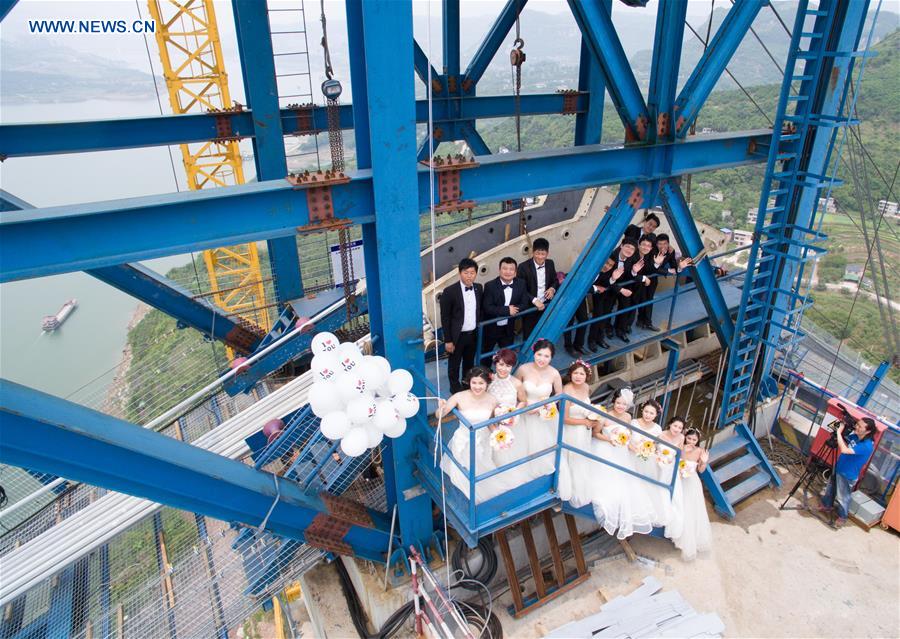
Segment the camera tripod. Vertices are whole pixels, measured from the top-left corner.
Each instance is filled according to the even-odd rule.
[[[815,451],[813,451],[800,477],[791,489],[784,501],[778,510],[794,510],[809,509],[808,494],[810,487],[818,474],[830,469],[830,474],[828,478],[828,484],[830,488],[834,489],[833,485],[836,480],[835,467],[838,456],[837,448],[836,431],[834,431],[830,437],[822,442]],[[787,507],[788,500],[803,486],[803,493],[802,506]],[[834,520],[834,510],[832,509],[828,523],[833,526]]]

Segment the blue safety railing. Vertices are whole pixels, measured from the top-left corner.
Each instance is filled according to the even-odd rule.
[[[672,334],[672,319],[674,315],[676,301],[679,295],[685,293],[696,290],[697,286],[695,282],[681,284],[680,279],[684,276],[685,270],[675,274],[653,274],[648,276],[649,279],[674,277],[674,284],[670,291],[655,295],[653,299],[647,300],[600,316],[592,317],[585,321],[567,325],[563,332],[567,333],[601,322],[610,321],[621,314],[635,312],[641,308],[670,300],[667,325],[669,330],[660,332],[658,336],[661,339]],[[519,313],[512,317],[503,316],[480,321],[476,329],[476,348],[475,361],[479,362],[484,358],[493,356],[499,349],[494,349],[486,353],[482,352],[484,328],[505,320],[514,321],[519,318],[538,311],[534,306]],[[751,249],[751,244],[708,256],[709,260],[728,256]],[[746,273],[746,269],[738,269],[716,279],[719,281],[727,281],[738,277]],[[506,348],[518,349],[525,340],[517,340]],[[596,354],[585,359],[590,363],[602,358],[604,354]],[[627,284],[635,280],[625,280],[619,284]]]
[[[428,437],[418,445],[417,470],[425,486],[429,488],[436,503],[441,504],[457,530],[471,545],[481,537],[549,507],[563,504],[558,494],[560,463],[563,451],[568,451],[591,461],[603,464],[653,485],[665,488],[672,495],[677,479],[677,469],[681,459],[681,452],[676,446],[639,428],[617,419],[599,408],[567,394],[558,394],[530,405],[476,424],[472,423],[456,409],[450,412],[458,421],[458,427],[469,430],[469,450],[468,469],[454,456],[447,442],[450,434],[443,431],[443,424],[439,424],[437,433],[429,427],[424,420],[416,420],[417,427]],[[571,403],[616,423],[674,452],[672,479],[668,482],[661,481],[568,444],[563,439],[565,424],[566,405]],[[551,403],[557,403],[559,413],[556,426],[556,442],[551,446],[476,475],[476,433],[508,419],[529,413]],[[476,500],[477,484],[552,454],[554,459],[552,473],[527,481],[505,493],[480,501]],[[441,462],[445,458],[469,481],[467,496],[442,475]],[[431,393],[436,393],[434,386],[423,378],[423,382]],[[436,445],[440,446],[441,455],[434,454]]]

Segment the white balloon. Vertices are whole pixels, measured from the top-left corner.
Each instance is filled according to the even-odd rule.
[[[359,373],[358,368],[362,361],[362,355],[354,342],[345,342],[340,345],[337,350],[338,361],[343,371],[348,373],[353,372]]]
[[[406,393],[405,395],[394,397],[392,400],[392,404],[402,418],[411,418],[418,412],[420,403],[417,397],[410,393]]]
[[[391,372],[387,382],[392,396],[402,395],[409,392],[412,388],[413,384],[413,379],[411,374],[407,371],[403,369],[399,369]]]
[[[330,413],[336,411],[340,411],[343,407],[343,403],[339,395],[336,391],[335,382],[316,381],[309,390],[308,397],[309,404],[313,413],[317,416],[321,418]]]
[[[367,442],[368,448],[374,448],[380,445],[384,437],[384,433],[378,429],[371,425],[366,428],[368,438]]]
[[[363,424],[374,418],[376,411],[376,404],[374,399],[369,393],[359,396],[351,400],[347,403],[346,412],[351,422],[355,424]]]
[[[374,360],[375,358],[371,356],[367,356],[363,358],[361,363],[357,370],[360,376],[366,379],[367,383],[370,388],[377,388],[385,384],[388,378],[380,364]]]
[[[380,399],[376,401],[376,412],[374,420],[375,427],[382,431],[386,431],[395,425],[401,418],[391,400],[385,399]]]
[[[314,373],[314,377],[316,381],[329,382],[335,380],[339,370],[339,364],[336,355],[330,352],[326,352],[314,356],[311,362],[311,368]]]
[[[336,351],[340,343],[337,337],[333,334],[329,332],[319,332],[311,339],[311,349],[314,355],[323,354]]]
[[[388,360],[381,356],[367,356],[365,359],[376,363],[380,366],[384,373],[385,380],[390,375],[391,371],[391,366]]]
[[[351,428],[351,423],[345,412],[339,411],[335,411],[324,416],[321,420],[320,425],[320,429],[323,435],[331,440],[335,440],[343,438]]]
[[[367,450],[368,434],[365,428],[361,426],[353,426],[341,440],[341,450],[347,455],[351,457],[356,457],[362,454]]]
[[[380,398],[385,398],[390,399],[392,395],[389,385],[386,383],[375,389],[376,396]]]
[[[357,373],[343,373],[336,383],[337,391],[343,402],[347,403],[371,391],[365,379]]]
[[[407,427],[407,423],[405,419],[401,418],[394,426],[384,432],[385,436],[392,438],[396,438],[402,436],[405,432]]]

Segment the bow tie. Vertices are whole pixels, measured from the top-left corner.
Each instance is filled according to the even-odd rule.
[[[545,265],[539,265],[541,266],[536,266],[537,271],[538,270],[541,270],[545,268]]]
[[[465,291],[472,291],[473,289],[473,287],[471,286],[467,287],[465,287]]]
[[[514,286],[511,284],[503,284],[502,287],[504,289],[510,289]]]

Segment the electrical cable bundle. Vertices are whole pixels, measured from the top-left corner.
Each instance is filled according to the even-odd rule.
[[[497,556],[490,537],[483,537],[478,542],[477,547],[482,559],[481,565],[476,574],[471,573],[469,562],[469,549],[462,541],[458,542],[451,556],[451,565],[455,572],[459,573],[463,576],[456,585],[468,590],[478,590],[491,582],[496,574],[498,565]]]

